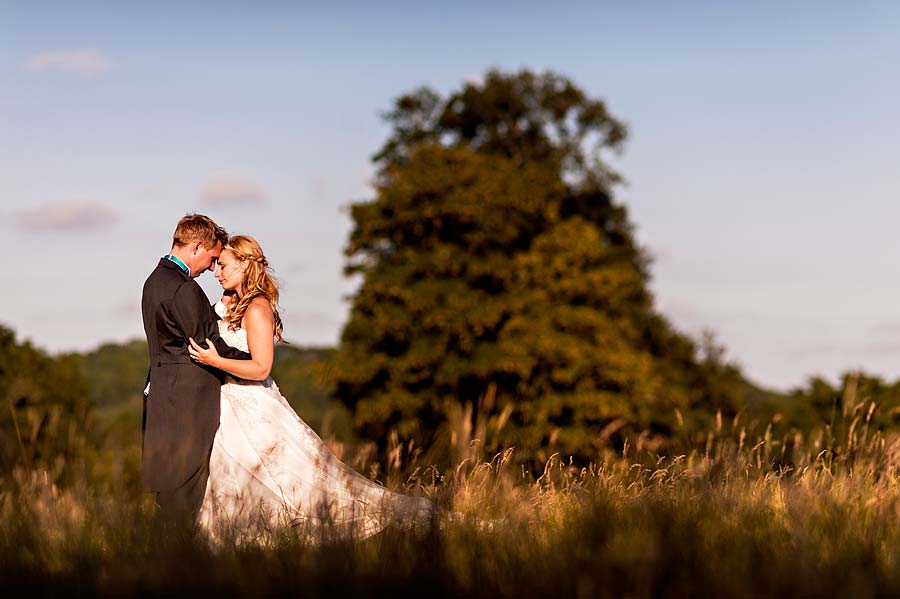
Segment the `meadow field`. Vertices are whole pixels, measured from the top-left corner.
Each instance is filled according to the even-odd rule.
[[[517,463],[514,448],[495,456],[481,456],[477,440],[471,443],[468,457],[446,472],[427,467],[398,445],[385,467],[367,462],[369,452],[345,459],[392,487],[433,498],[442,513],[427,530],[407,531],[396,525],[367,540],[356,540],[323,528],[312,539],[293,529],[271,530],[263,541],[222,542],[213,548],[200,539],[166,534],[155,529],[151,499],[108,476],[105,483],[79,481],[57,487],[48,471],[20,469],[1,482],[0,500],[0,587],[5,591],[26,591],[37,595],[80,592],[94,595],[217,594],[252,596],[291,593],[304,596],[633,597],[886,596],[900,594],[900,439],[869,428],[875,405],[861,400],[845,410],[841,418],[807,437],[798,432],[776,439],[771,425],[718,420],[702,442],[676,455],[657,455],[644,436],[582,468],[554,455],[537,477]]]

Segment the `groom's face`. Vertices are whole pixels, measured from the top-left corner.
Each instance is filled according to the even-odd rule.
[[[214,271],[219,256],[222,250],[222,245],[219,241],[212,249],[207,248],[202,242],[196,248],[194,253],[195,259],[194,268],[196,272],[193,276],[198,276],[207,271]]]

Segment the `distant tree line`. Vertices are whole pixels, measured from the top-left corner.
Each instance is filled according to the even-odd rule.
[[[8,475],[15,467],[47,469],[56,480],[67,474],[67,466],[84,454],[88,446],[87,427],[88,413],[91,406],[88,383],[74,356],[54,357],[26,342],[17,344],[14,331],[0,325],[0,413],[0,471]]]
[[[120,486],[137,488],[140,453],[141,388],[147,363],[146,344],[142,341],[103,345],[90,352],[52,356],[26,342],[16,342],[13,331],[0,325],[0,454],[0,480],[16,467],[45,470],[58,482],[87,474],[98,480],[111,480]],[[866,426],[883,431],[900,431],[900,380],[892,383],[861,372],[847,372],[834,384],[818,376],[787,394],[766,391],[743,379],[728,391],[736,403],[731,407],[697,404],[690,411],[680,412],[660,449],[685,450],[687,445],[701,446],[709,432],[722,422],[737,421],[740,427],[755,427],[759,431],[771,424],[773,436],[789,438],[792,434],[819,435],[827,445],[827,439],[844,440],[850,426]],[[273,372],[283,394],[306,421],[325,437],[355,446],[372,440],[357,435],[351,411],[332,397],[335,388],[327,386],[322,374],[335,366],[336,349],[278,346]],[[733,372],[722,378],[715,376],[714,368],[732,369],[717,358],[705,366],[714,372],[707,384],[731,380]],[[702,357],[721,348],[714,347],[699,351]]]
[[[137,489],[139,482],[142,394],[148,363],[147,345],[143,340],[103,344],[93,351],[53,356],[27,342],[18,342],[12,329],[0,326],[0,481],[16,468],[45,471],[56,481],[67,481],[74,477],[113,481],[118,485]],[[336,437],[345,442],[354,442],[350,415],[345,407],[330,398],[330,391],[320,383],[316,367],[328,362],[334,353],[333,349],[278,346],[273,371],[282,391],[299,413],[325,437]]]

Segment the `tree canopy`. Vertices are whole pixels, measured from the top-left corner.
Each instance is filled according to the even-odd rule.
[[[696,342],[676,332],[654,308],[648,286],[648,259],[635,240],[625,207],[614,201],[613,191],[620,177],[604,160],[604,153],[620,151],[628,130],[599,100],[590,98],[565,77],[551,73],[493,71],[444,98],[426,87],[399,98],[386,118],[394,129],[375,159],[378,170],[375,198],[351,205],[353,227],[346,250],[348,275],[362,275],[333,370],[337,396],[355,410],[355,422],[362,435],[384,442],[392,432],[426,445],[476,437],[495,449],[512,443],[539,459],[555,451],[589,457],[615,437],[631,430],[668,430],[677,414],[700,402],[727,404],[729,390],[716,390],[709,379],[736,381],[740,373],[713,360],[701,360]]]

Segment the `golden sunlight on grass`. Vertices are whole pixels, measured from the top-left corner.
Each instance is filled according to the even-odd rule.
[[[42,473],[20,471],[4,482],[0,496],[0,547],[3,586],[48,591],[79,589],[99,594],[203,590],[253,595],[302,590],[305,595],[379,595],[403,591],[455,596],[747,596],[789,593],[871,596],[900,592],[900,480],[897,470],[900,441],[868,430],[866,405],[849,412],[846,437],[837,442],[825,431],[813,438],[772,439],[770,428],[753,437],[736,422],[714,427],[704,446],[676,456],[657,457],[639,445],[582,468],[553,456],[538,477],[517,466],[513,449],[488,459],[477,459],[477,444],[472,444],[469,457],[445,473],[394,459],[384,475],[389,486],[433,498],[443,513],[428,530],[409,532],[396,525],[363,542],[324,533],[315,544],[291,529],[272,531],[264,543],[208,546],[198,539],[173,537],[155,530],[150,498],[78,484],[60,490]]]

